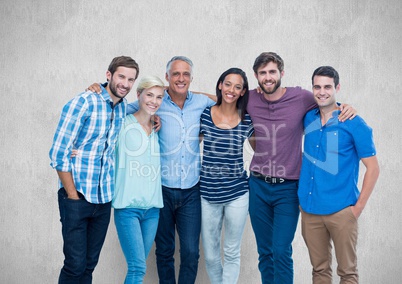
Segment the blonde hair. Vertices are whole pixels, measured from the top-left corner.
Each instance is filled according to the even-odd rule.
[[[141,79],[138,84],[137,89],[136,89],[138,94],[142,93],[143,90],[146,89],[154,87],[159,87],[164,88],[165,86],[163,82],[159,77],[155,76],[148,76],[141,78]]]

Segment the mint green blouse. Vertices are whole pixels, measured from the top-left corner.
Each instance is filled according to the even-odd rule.
[[[148,209],[153,207],[162,208],[163,204],[161,181],[160,148],[158,140],[158,134],[153,131],[149,136],[146,133],[133,115],[127,115],[119,135],[116,147],[115,182],[115,193],[112,202],[113,208],[121,209],[122,208],[133,208]]]

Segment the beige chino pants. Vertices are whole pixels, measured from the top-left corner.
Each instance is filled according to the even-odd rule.
[[[314,284],[332,284],[332,270],[331,266],[332,260],[332,249],[331,240],[334,245],[336,258],[338,263],[337,272],[341,279],[340,283],[358,283],[357,256],[356,251],[356,247],[358,235],[358,223],[350,207],[329,215],[317,215],[306,213],[301,208],[302,224],[302,234],[308,249],[313,270],[312,275]]]

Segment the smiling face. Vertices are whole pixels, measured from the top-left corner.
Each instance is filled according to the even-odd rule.
[[[163,100],[164,92],[164,88],[158,86],[154,86],[154,87],[144,89],[141,93],[137,93],[138,97],[139,105],[140,109],[146,112],[147,114],[152,115],[158,110]]]
[[[112,75],[110,71],[107,71],[106,75],[109,83],[106,88],[110,95],[114,103],[125,97],[130,91],[134,84],[137,76],[137,70],[133,68],[129,68],[120,66],[116,70]]]
[[[186,62],[181,60],[177,60],[172,62],[169,72],[165,76],[169,84],[169,94],[175,94],[179,95],[186,96],[192,80],[192,71],[191,66]]]
[[[270,62],[264,66],[260,67],[255,74],[255,76],[257,80],[259,85],[265,94],[269,95],[275,93],[276,90],[280,87],[281,83],[281,79],[283,75],[284,71],[280,72],[276,63],[272,62]]]
[[[340,88],[339,84],[335,87],[334,79],[329,77],[323,76],[319,76],[315,75],[313,79],[313,94],[316,102],[320,108],[336,108],[336,100],[335,96],[337,92],[338,92]]]
[[[232,103],[237,101],[241,96],[243,96],[246,90],[244,88],[244,82],[242,77],[238,74],[228,74],[225,78],[223,82],[220,83],[218,87],[221,92],[222,98],[222,102],[228,103]]]

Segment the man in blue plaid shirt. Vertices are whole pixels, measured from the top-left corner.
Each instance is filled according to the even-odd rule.
[[[59,276],[59,283],[92,283],[92,274],[99,258],[100,252],[104,242],[110,219],[111,209],[111,202],[114,190],[114,150],[117,137],[126,114],[126,102],[124,98],[129,92],[138,76],[139,68],[135,60],[126,56],[121,56],[113,59],[106,73],[108,84],[102,91],[101,95],[88,91],[75,97],[64,106],[49,155],[51,160],[51,166],[56,169],[59,179],[59,186],[58,197],[63,240],[64,265]],[[71,158],[73,148],[77,150],[77,154]]]

